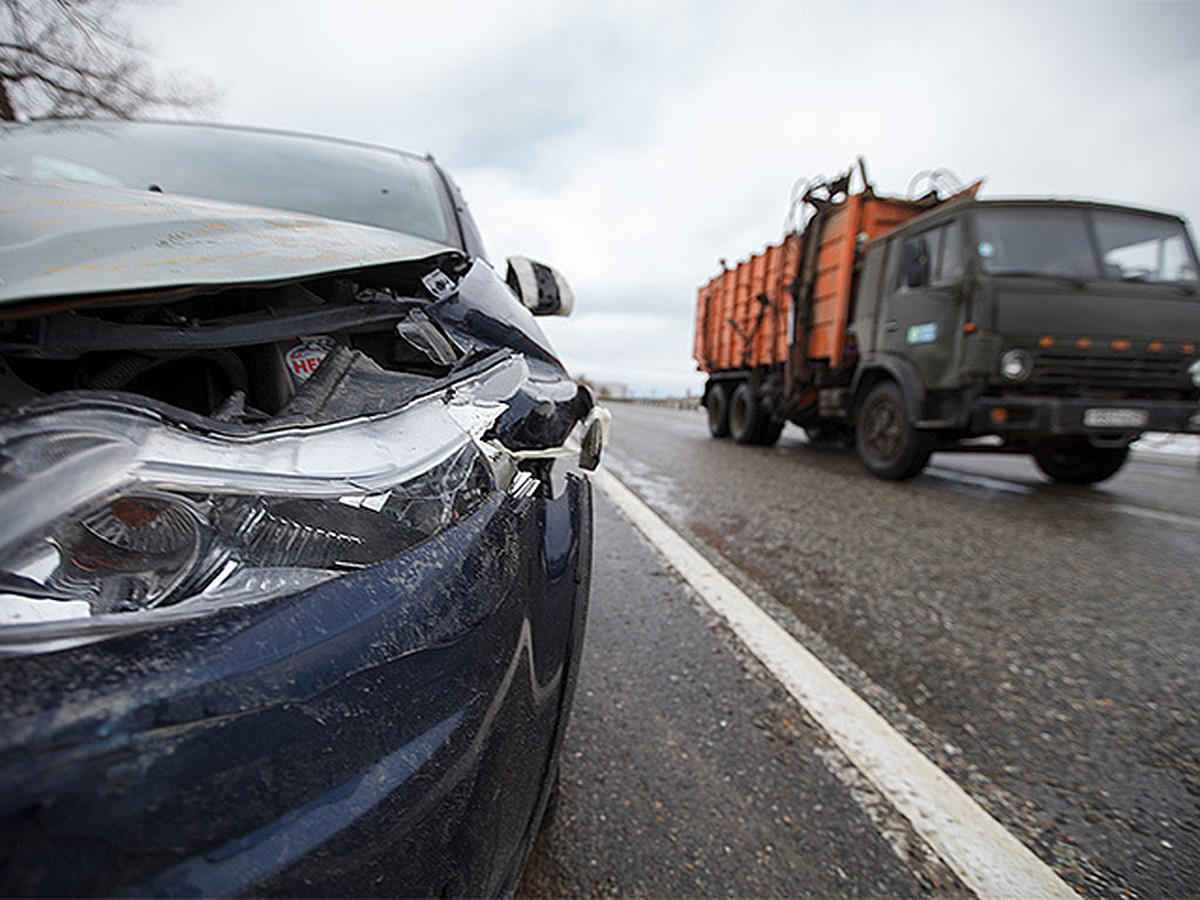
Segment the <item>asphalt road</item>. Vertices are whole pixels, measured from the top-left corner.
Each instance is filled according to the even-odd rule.
[[[1073,887],[1094,896],[1185,896],[1200,891],[1200,739],[1196,666],[1200,632],[1200,471],[1195,460],[1134,462],[1104,486],[1075,490],[1049,483],[1020,457],[937,455],[927,473],[901,485],[872,479],[849,451],[809,446],[789,427],[777,448],[749,448],[709,438],[700,412],[620,404],[616,413],[608,467],[817,655]],[[592,610],[580,687],[567,744],[560,815],[536,847],[522,889],[530,895],[700,895],[815,896],[955,894],[964,889],[810,721],[602,498]]]

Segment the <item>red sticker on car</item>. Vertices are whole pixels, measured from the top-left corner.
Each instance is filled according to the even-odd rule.
[[[313,374],[327,355],[332,345],[328,343],[319,341],[307,341],[292,348],[287,354],[286,358],[289,369],[294,378],[300,381],[304,381]]]

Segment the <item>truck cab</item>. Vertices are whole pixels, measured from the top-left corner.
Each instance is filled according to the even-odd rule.
[[[1172,215],[1106,204],[1052,200],[1014,201],[966,199],[943,204],[868,244],[863,257],[851,324],[859,354],[851,393],[857,446],[869,469],[881,477],[904,478],[921,470],[933,449],[983,449],[1030,453],[1045,473],[1059,481],[1090,484],[1113,475],[1125,461],[1129,444],[1145,431],[1200,432],[1200,265],[1184,221]]]

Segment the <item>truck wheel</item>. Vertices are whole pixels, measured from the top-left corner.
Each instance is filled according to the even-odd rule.
[[[1095,447],[1083,439],[1054,445],[1034,452],[1035,462],[1044,473],[1056,481],[1069,484],[1084,485],[1101,482],[1116,474],[1128,458],[1128,447]]]
[[[739,444],[761,444],[766,436],[765,431],[771,424],[770,416],[759,406],[753,390],[748,382],[741,382],[734,391],[729,406],[729,432]]]
[[[932,452],[932,442],[927,435],[914,428],[909,420],[901,390],[893,381],[882,381],[871,389],[858,411],[856,434],[856,446],[859,456],[872,474],[883,479],[902,480],[915,476],[924,468]]]
[[[710,433],[713,437],[720,438],[727,437],[730,433],[729,410],[729,393],[728,386],[724,384],[714,384],[709,390],[705,401],[705,405]]]

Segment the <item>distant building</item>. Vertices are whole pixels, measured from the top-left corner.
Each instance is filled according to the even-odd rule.
[[[627,385],[620,383],[602,383],[594,385],[595,393],[598,399],[615,400],[623,400],[629,398],[629,389]]]

